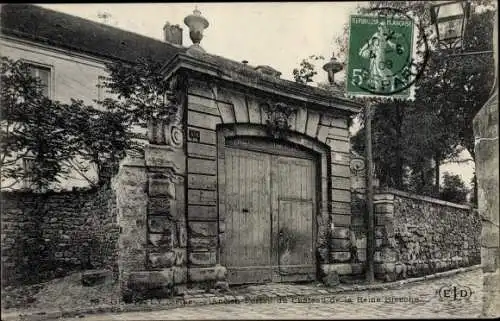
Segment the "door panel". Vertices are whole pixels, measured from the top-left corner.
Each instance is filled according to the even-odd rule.
[[[280,205],[279,210],[279,236],[278,240],[279,256],[279,265],[301,265],[313,263],[312,252],[312,221],[311,217],[312,209],[312,202],[308,201],[279,201]]]
[[[228,280],[231,284],[313,280],[316,274],[314,248],[315,225],[314,221],[316,204],[315,173],[315,165],[314,160],[275,155],[258,151],[239,149],[235,147],[225,148],[226,194],[225,242],[222,254],[222,263],[228,268]]]
[[[226,224],[225,251],[223,255],[223,263],[228,269],[229,282],[234,283],[263,282],[271,280],[270,259],[271,234],[270,191],[270,160],[268,155],[243,150],[228,148],[226,152],[226,201],[227,205]]]
[[[273,262],[278,266],[278,275],[275,267],[273,271],[273,281],[314,280],[315,270],[314,243],[313,243],[315,231],[313,221],[315,205],[315,185],[314,164],[311,160],[280,156],[273,156],[272,167],[276,166],[277,170],[273,172],[272,178],[274,194],[273,202],[278,204],[278,209],[272,213],[277,222],[277,241],[277,262]]]

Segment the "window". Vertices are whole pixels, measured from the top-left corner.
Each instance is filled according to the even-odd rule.
[[[42,91],[45,96],[50,98],[51,80],[51,69],[48,67],[41,66],[39,65],[29,64],[29,68],[32,76],[40,79],[42,86]]]
[[[98,76],[98,82],[97,86],[98,90],[98,101],[100,101],[110,97],[109,88],[107,88],[105,84],[107,81],[111,81],[109,77],[102,76]]]

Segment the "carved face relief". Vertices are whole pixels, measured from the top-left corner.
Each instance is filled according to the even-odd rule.
[[[282,103],[267,103],[262,106],[267,116],[266,122],[268,129],[270,135],[276,138],[283,138],[287,133],[291,126],[289,123],[289,119],[292,114],[296,111],[295,108],[291,107],[286,104]]]

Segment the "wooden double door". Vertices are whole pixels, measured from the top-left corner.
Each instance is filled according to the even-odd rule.
[[[225,147],[225,200],[226,204],[225,239],[221,254],[222,262],[228,269],[228,279],[231,284],[277,282],[314,280],[316,273],[315,242],[316,224],[314,219],[316,208],[316,161],[307,153],[274,143],[268,144],[261,142],[257,144],[240,142]]]

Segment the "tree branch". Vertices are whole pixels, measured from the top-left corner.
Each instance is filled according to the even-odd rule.
[[[3,186],[3,184],[0,189],[7,189],[15,185],[15,184],[19,184],[17,183],[21,182],[22,179],[16,179],[13,183],[7,186]]]
[[[474,162],[475,161],[471,158],[465,158],[467,159],[455,160],[445,160],[441,162],[442,165],[446,164],[453,163],[459,164],[464,163]]]

